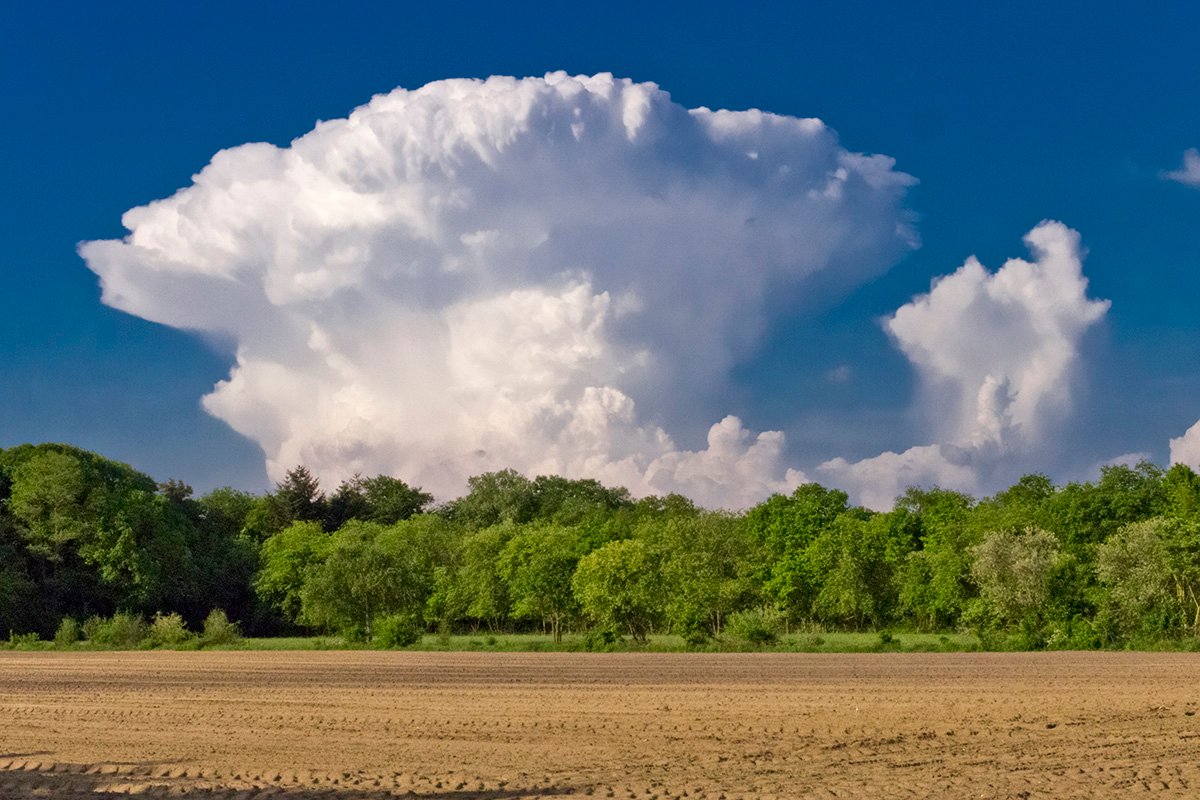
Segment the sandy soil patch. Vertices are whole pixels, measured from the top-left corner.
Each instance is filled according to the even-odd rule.
[[[552,797],[569,794],[622,798],[849,797],[1112,797],[1145,792],[1174,797],[1200,797],[1200,655],[1126,653],[781,655],[312,652],[0,653],[0,797],[94,798],[134,792],[153,799],[196,793],[222,798],[423,797],[450,800]]]

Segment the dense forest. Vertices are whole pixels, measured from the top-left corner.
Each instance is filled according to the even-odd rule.
[[[849,505],[846,493],[809,483],[741,513],[704,510],[680,495],[634,500],[625,489],[554,476],[527,478],[508,470],[472,477],[467,495],[443,504],[395,477],[357,477],[325,493],[307,469],[298,467],[265,496],[223,487],[197,498],[181,481],[159,483],[132,468],[70,445],[44,444],[0,450],[0,630],[51,637],[67,618],[75,624],[120,613],[135,616],[176,615],[193,628],[218,608],[253,635],[323,632],[402,645],[426,631],[584,631],[601,642],[671,631],[693,646],[706,646],[731,626],[767,641],[779,629],[973,631],[990,647],[1027,648],[1155,646],[1200,637],[1200,477],[1187,466],[1105,466],[1098,481],[1057,485],[1037,473],[986,499],[941,489],[911,488],[884,514]]]

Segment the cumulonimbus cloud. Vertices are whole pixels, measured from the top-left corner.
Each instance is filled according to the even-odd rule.
[[[302,462],[330,482],[358,472],[397,474],[445,496],[461,491],[468,475],[503,467],[601,478],[640,493],[682,491],[709,505],[743,506],[803,479],[784,465],[781,434],[751,434],[735,416],[712,425],[706,447],[688,451],[671,437],[699,414],[718,419],[729,368],[751,355],[768,320],[805,291],[806,279],[821,271],[823,285],[854,286],[880,273],[917,242],[902,201],[913,179],[895,170],[892,159],[848,152],[823,122],[758,112],[682,108],[654,84],[556,73],[529,79],[449,80],[378,96],[343,119],[324,122],[286,147],[250,143],[222,151],[177,194],[125,213],[125,239],[83,243],[79,252],[101,280],[104,303],[156,322],[212,334],[236,343],[236,365],[203,401],[207,410],[262,446],[272,478]]]
[[[936,280],[930,292],[907,303],[884,323],[888,332],[919,373],[921,388],[919,404],[928,410],[937,441],[898,453],[891,452],[853,463],[838,457],[819,466],[820,474],[854,491],[863,503],[875,508],[890,508],[894,497],[907,486],[935,484],[964,491],[979,492],[982,477],[1006,460],[1038,452],[1046,443],[1048,427],[1062,419],[1071,406],[1071,389],[1083,334],[1106,314],[1110,302],[1088,298],[1079,233],[1058,222],[1042,222],[1024,237],[1035,260],[1012,259],[991,274],[973,257],[954,273]]]

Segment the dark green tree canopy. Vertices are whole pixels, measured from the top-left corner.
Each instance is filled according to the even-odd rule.
[[[1095,480],[1056,486],[1046,475],[1029,474],[992,496],[979,499],[938,487],[907,489],[886,514],[854,507],[845,492],[809,483],[740,513],[709,512],[679,494],[633,500],[627,491],[592,480],[502,470],[472,477],[466,494],[429,513],[431,495],[392,476],[354,477],[326,497],[312,472],[297,466],[266,496],[223,487],[198,498],[183,480],[158,482],[131,467],[69,445],[49,444],[0,450],[0,630],[52,632],[65,616],[79,624],[91,615],[177,613],[194,627],[218,606],[252,633],[323,631],[370,638],[380,624],[396,642],[430,630],[540,630],[556,638],[584,628],[643,640],[651,633],[676,633],[695,646],[722,640],[726,618],[770,620],[770,625],[941,630],[970,628],[996,647],[1152,646],[1200,635],[1200,477],[1188,466],[1106,465]]]

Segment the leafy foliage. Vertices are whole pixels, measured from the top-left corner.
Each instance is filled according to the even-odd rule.
[[[624,540],[607,544],[581,559],[573,578],[574,593],[584,612],[603,628],[624,629],[635,641],[644,642],[658,616],[662,603],[658,564],[654,552],[641,540]]]
[[[156,613],[149,626],[146,639],[154,646],[175,646],[183,643],[193,638],[181,615],[177,613],[164,614]]]
[[[422,627],[419,622],[410,615],[402,614],[391,614],[375,620],[375,641],[382,648],[399,648],[408,647],[420,641],[423,631]]]
[[[973,549],[971,574],[981,590],[974,618],[984,630],[1020,631],[1033,645],[1048,615],[1054,578],[1068,561],[1054,535],[1040,528],[1029,527],[1021,531],[997,531],[990,534]]]
[[[64,617],[56,631],[54,637],[54,642],[57,647],[65,648],[76,644],[80,638],[80,631],[78,623],[74,618],[68,617]]]
[[[514,617],[549,622],[555,642],[561,641],[563,624],[577,611],[578,605],[572,590],[572,580],[579,560],[583,554],[583,544],[577,533],[570,529],[551,525],[528,526],[508,540],[498,558],[498,573],[508,589]]]
[[[133,648],[141,644],[146,637],[148,630],[145,620],[140,615],[118,612],[108,619],[93,617],[86,621],[83,627],[84,634],[88,641],[100,645],[122,648]]]
[[[737,612],[730,616],[726,629],[729,636],[737,641],[759,647],[775,644],[783,627],[782,616],[772,608],[752,608]]]
[[[234,644],[241,639],[241,632],[239,626],[235,623],[230,621],[224,610],[220,609],[213,609],[204,620],[200,638],[202,643],[206,645],[223,645]]]
[[[1055,486],[1046,475],[1027,474],[1006,490],[981,500],[935,487],[906,490],[887,514],[851,506],[845,492],[808,483],[739,514],[704,511],[679,494],[633,500],[624,489],[549,474],[530,479],[508,469],[472,477],[467,494],[432,510],[430,495],[392,476],[354,477],[327,496],[309,470],[297,466],[266,496],[223,487],[198,498],[182,480],[159,483],[130,467],[68,445],[50,444],[0,450],[0,629],[30,640],[55,637],[63,648],[80,638],[103,647],[228,643],[245,627],[258,634],[312,630],[402,647],[432,626],[442,635],[486,626],[490,631],[542,629],[560,640],[565,632],[586,632],[587,646],[605,650],[623,635],[642,642],[652,633],[674,632],[696,647],[723,640],[766,647],[781,629],[973,630],[995,647],[1157,646],[1163,642],[1200,638],[1200,476],[1182,464],[1163,470],[1152,464],[1104,467],[1097,481]]]

